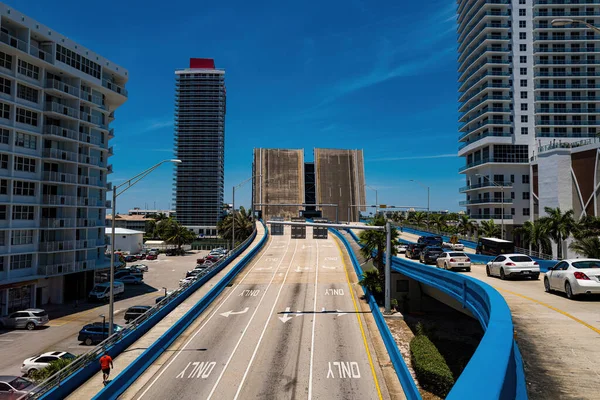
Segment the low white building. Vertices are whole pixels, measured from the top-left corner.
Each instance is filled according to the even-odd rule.
[[[131,254],[136,254],[142,251],[143,243],[143,238],[144,232],[122,228],[115,228],[115,250],[118,251],[127,252]],[[105,230],[107,248],[110,249],[111,243],[111,228],[107,227]]]

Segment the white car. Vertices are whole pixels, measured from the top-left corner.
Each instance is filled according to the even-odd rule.
[[[192,282],[197,279],[195,278],[197,277],[189,277],[182,279],[179,281],[179,285],[182,286],[183,286]]]
[[[129,266],[125,267],[125,269],[137,268],[139,270],[144,272],[148,272],[149,269],[147,265],[143,264],[136,264]]]
[[[62,352],[58,351],[56,352],[49,352],[38,355],[28,358],[24,360],[21,369],[21,373],[26,376],[35,371],[37,371],[46,367],[52,362],[61,359],[73,359],[77,357],[69,352]]]
[[[399,245],[398,247],[397,245],[397,250],[398,254],[405,254],[407,249],[407,245]]]
[[[464,246],[462,243],[458,243],[454,244],[448,242],[444,242],[442,246],[443,248],[450,249],[456,251],[462,251],[464,250]]]
[[[600,294],[600,260],[596,259],[568,259],[560,262],[553,267],[549,269],[545,276],[544,281],[545,291],[550,292],[554,290],[558,291],[565,292],[569,299],[573,299],[575,296],[585,294]]]
[[[539,279],[540,271],[539,264],[528,256],[521,254],[504,254],[498,256],[493,260],[487,263],[486,268],[486,272],[487,276],[498,276],[503,280],[508,278],[517,277],[529,277],[535,280]]]
[[[436,261],[436,267],[448,270],[459,269],[463,269],[469,272],[471,271],[471,261],[469,257],[463,252],[446,251],[439,256]]]
[[[139,285],[143,283],[143,279],[141,277],[133,275],[126,275],[117,279],[116,281],[121,282],[125,284],[132,284]]]

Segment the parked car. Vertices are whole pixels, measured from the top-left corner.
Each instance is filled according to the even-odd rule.
[[[21,369],[21,373],[26,376],[33,372],[37,371],[48,366],[51,362],[56,361],[60,359],[75,359],[76,356],[68,352],[56,351],[54,352],[49,352],[38,355],[28,358],[23,361]]]
[[[184,286],[184,285],[188,284],[196,279],[197,278],[193,276],[191,277],[187,277],[183,279],[180,280],[179,283],[180,286]]]
[[[526,255],[520,254],[506,254],[498,256],[486,264],[486,274],[489,276],[498,276],[502,279],[517,277],[529,277],[535,280],[539,279],[540,271],[539,264]]]
[[[136,259],[136,260],[140,261],[138,260],[144,260],[146,258],[146,254],[143,253],[139,253],[135,255]]]
[[[146,256],[146,260],[157,260],[157,258],[158,258],[156,254],[149,254]]]
[[[437,267],[447,269],[445,270],[463,269],[469,272],[471,271],[471,261],[469,257],[463,252],[455,252],[452,251],[448,252],[444,252],[437,258],[436,265]]]
[[[398,254],[405,254],[408,246],[406,245],[399,245],[398,247],[397,245],[397,250]]]
[[[138,276],[132,275],[127,275],[125,276],[119,277],[117,281],[126,284],[133,284],[138,285],[143,283],[143,279]]]
[[[124,318],[127,323],[129,323],[148,311],[151,307],[149,306],[131,306],[125,313]]]
[[[27,379],[22,377],[12,376],[0,376],[0,399],[18,399],[25,395],[38,392],[35,383]]]
[[[409,244],[406,251],[405,256],[407,258],[412,259],[416,259],[420,257],[421,250],[425,247],[427,247],[423,244]]]
[[[90,345],[99,343],[108,337],[109,327],[109,323],[93,323],[84,326],[80,331],[78,335],[78,341],[82,342],[86,345]],[[113,334],[123,329],[120,325],[114,324],[113,327]]]
[[[557,291],[564,292],[570,300],[580,295],[587,294],[600,294],[600,259],[583,259],[569,259],[561,261],[553,267],[549,269],[544,278],[544,284],[546,292]]]
[[[96,301],[103,300],[108,301],[110,294],[110,282],[105,282],[103,283],[99,283],[95,285],[88,295],[88,299],[92,301]],[[120,297],[124,293],[125,289],[124,284],[118,281],[115,281],[113,287],[113,295],[116,297]]]
[[[441,247],[435,246],[426,246],[421,252],[419,256],[420,260],[421,263],[430,264],[435,264],[437,260],[438,257],[443,253],[443,249]]]
[[[0,318],[0,327],[5,328],[11,328],[33,330],[48,323],[49,319],[48,315],[45,310],[32,308],[15,312],[5,317]]]
[[[143,264],[134,264],[130,266],[125,267],[127,268],[125,269],[136,269],[143,272],[148,272],[149,268],[147,265]]]
[[[143,272],[135,269],[125,269],[115,272],[114,277],[115,280],[119,280],[123,277],[132,275],[138,277],[142,278],[143,276]]]
[[[133,262],[137,261],[137,259],[135,255],[128,255],[124,257],[125,262]]]

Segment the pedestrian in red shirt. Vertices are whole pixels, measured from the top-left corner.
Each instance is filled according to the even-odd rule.
[[[112,359],[106,352],[100,359],[100,364],[103,375],[103,384],[106,385],[110,374],[110,369],[113,368],[113,364]]]

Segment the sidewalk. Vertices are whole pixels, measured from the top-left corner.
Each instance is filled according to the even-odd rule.
[[[186,313],[220,280],[248,253],[256,246],[265,234],[264,226],[260,222],[257,226],[258,231],[256,237],[249,247],[227,266],[199,289],[191,295],[181,304],[159,322],[143,336],[113,360],[114,368],[111,372],[111,377],[114,378],[130,364],[161,336],[177,321]],[[102,374],[98,365],[98,372],[89,380],[82,385],[67,398],[71,400],[87,399],[91,399],[104,388]]]

